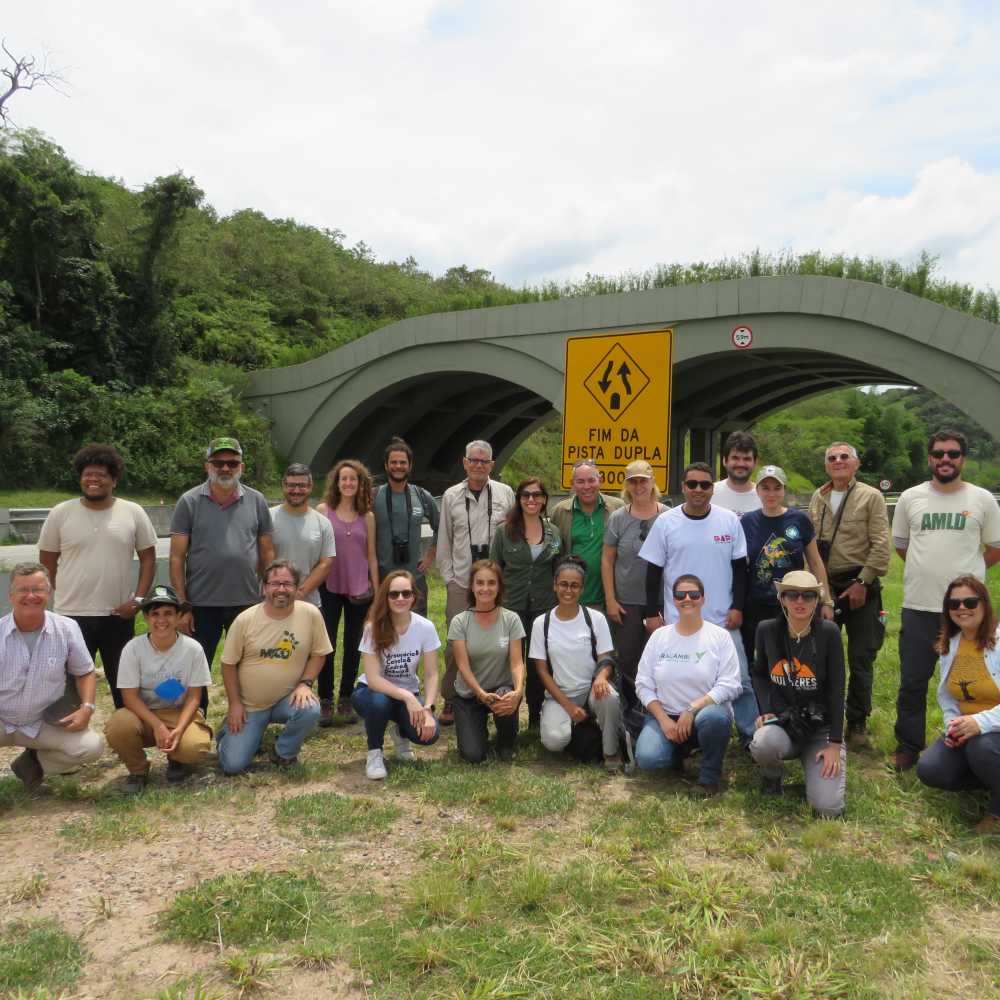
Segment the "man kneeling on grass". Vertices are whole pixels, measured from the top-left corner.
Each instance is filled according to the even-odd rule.
[[[263,573],[263,602],[239,614],[227,634],[222,655],[222,673],[230,709],[219,737],[219,763],[225,774],[237,774],[247,769],[260,746],[266,727],[272,722],[285,724],[270,755],[272,762],[282,767],[294,764],[302,744],[320,720],[320,702],[312,690],[327,655],[333,651],[320,610],[308,602],[294,600],[300,574],[288,560],[277,559]]]
[[[148,782],[150,767],[144,748],[155,746],[167,755],[167,781],[174,784],[188,777],[188,765],[198,764],[211,748],[211,732],[200,709],[201,692],[212,682],[205,654],[200,644],[176,628],[182,605],[173,587],[157,585],[141,605],[148,632],[130,640],[123,649],[119,664],[118,685],[124,704],[105,724],[105,739],[129,770],[124,789],[128,795],[141,792]]]

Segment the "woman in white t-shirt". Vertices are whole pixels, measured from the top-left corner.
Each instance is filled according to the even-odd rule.
[[[703,582],[694,574],[683,574],[673,582],[672,599],[678,615],[676,623],[658,628],[651,636],[640,659],[636,679],[636,691],[648,714],[636,745],[636,764],[641,770],[682,769],[683,758],[699,747],[701,751],[698,783],[692,788],[692,794],[705,797],[719,793],[722,765],[730,737],[732,715],[730,702],[741,694],[739,658],[729,631],[702,618],[705,590]]]
[[[586,564],[579,556],[562,557],[555,567],[554,588],[558,602],[554,610],[536,618],[533,624],[529,652],[546,692],[540,723],[540,737],[544,748],[557,752],[564,750],[572,739],[572,726],[588,719],[588,708],[601,730],[604,761],[609,772],[618,771],[622,762],[619,747],[621,728],[621,712],[618,694],[609,681],[615,667],[612,642],[607,620],[601,612],[579,605],[587,570]]]
[[[474,562],[471,568],[468,595],[470,607],[453,618],[448,632],[458,672],[455,684],[457,697],[453,701],[458,752],[463,759],[471,763],[483,763],[488,753],[488,718],[493,717],[497,735],[497,753],[502,762],[514,760],[519,708],[525,689],[525,674],[522,644],[524,630],[519,613],[502,606],[504,594],[504,578],[498,563],[488,559]]]
[[[368,745],[366,776],[370,779],[382,779],[387,776],[382,751],[386,727],[393,721],[397,726],[396,753],[398,758],[412,759],[410,741],[427,746],[437,741],[440,732],[432,710],[438,691],[437,651],[441,642],[432,621],[411,611],[416,598],[415,580],[407,570],[396,570],[389,573],[382,582],[372,604],[359,648],[363,658],[364,672],[352,694],[352,706],[365,723]],[[421,701],[418,669],[422,661],[426,696]]]

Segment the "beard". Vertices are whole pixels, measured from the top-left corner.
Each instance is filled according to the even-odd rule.
[[[209,474],[209,480],[211,484],[220,486],[226,489],[234,487],[240,480],[240,473],[222,473],[212,470]]]
[[[752,473],[752,469],[742,470],[727,470],[727,477],[734,482],[741,484],[743,484],[749,481]]]
[[[405,482],[408,478],[408,472],[388,471],[387,474],[388,478],[397,483]]]
[[[99,503],[103,502],[109,498],[111,494],[110,491],[107,491],[99,493],[84,491],[82,491],[83,498],[91,502],[95,502]]]
[[[960,470],[954,469],[949,473],[943,473],[938,470],[932,471],[932,478],[943,484],[947,484],[956,480],[960,474]]]

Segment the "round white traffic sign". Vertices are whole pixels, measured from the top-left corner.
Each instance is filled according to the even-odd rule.
[[[879,487],[881,491],[885,492],[890,490],[892,486],[892,482],[888,479],[884,479],[879,482]]]
[[[745,349],[752,346],[753,338],[753,333],[750,327],[744,325],[740,325],[733,329],[731,336],[733,346],[739,349]]]

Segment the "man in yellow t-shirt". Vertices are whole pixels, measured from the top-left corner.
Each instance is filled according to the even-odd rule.
[[[333,650],[319,609],[307,602],[294,600],[300,574],[288,560],[273,560],[263,574],[263,602],[239,613],[228,632],[222,654],[222,674],[230,708],[218,741],[219,763],[225,774],[239,774],[250,766],[269,722],[285,723],[271,754],[271,761],[280,766],[295,764],[302,743],[320,721],[320,703],[312,688],[327,655]]]

